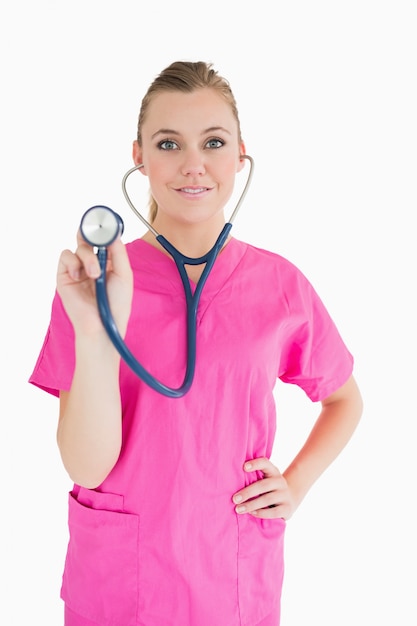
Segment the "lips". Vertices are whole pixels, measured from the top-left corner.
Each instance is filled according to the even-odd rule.
[[[195,194],[206,192],[210,189],[206,187],[191,188],[193,187],[184,187],[186,188],[181,188],[178,190],[184,193]]]

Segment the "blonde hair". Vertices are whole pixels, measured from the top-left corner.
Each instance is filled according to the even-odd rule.
[[[238,132],[239,142],[242,142],[239,117],[236,102],[228,81],[217,73],[213,68],[212,63],[198,62],[176,61],[163,70],[154,80],[151,84],[142,100],[138,121],[137,132],[137,140],[140,147],[142,143],[141,131],[148,109],[153,97],[162,92],[177,91],[189,93],[201,88],[210,88],[216,90],[225,100],[230,106],[238,125]],[[158,205],[150,192],[149,207],[149,220],[151,224],[157,215]]]

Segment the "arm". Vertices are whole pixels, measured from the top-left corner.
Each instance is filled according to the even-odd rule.
[[[350,439],[360,419],[362,412],[362,399],[353,375],[342,387],[323,401],[320,414],[304,445],[285,471],[281,474],[277,468],[267,459],[263,458],[247,461],[243,467],[247,472],[261,471],[265,477],[240,490],[233,496],[233,500],[237,505],[235,510],[239,513],[248,513],[264,518],[290,518],[312,486],[320,476],[337,457]]]
[[[99,274],[98,260],[92,249],[78,236],[78,247],[75,253],[64,251],[60,258],[57,277],[57,288],[74,328],[76,365],[70,391],[60,393],[60,412],[57,433],[57,440],[64,465],[73,481],[88,488],[94,488],[102,482],[117,461],[121,447],[121,403],[119,385],[119,372],[120,358],[102,325],[98,312],[95,294],[95,279]],[[124,245],[118,239],[109,249],[109,262],[107,274],[107,288],[114,318],[121,334],[125,333],[131,305],[133,279]]]
[[[108,346],[109,341],[105,338],[96,340],[83,338],[76,338],[76,359],[77,363],[70,392],[60,392],[60,409],[57,433],[57,441],[63,463],[72,480],[76,483],[88,488],[93,488],[101,484],[116,462],[121,448],[121,407],[118,383],[119,361],[114,349]]]

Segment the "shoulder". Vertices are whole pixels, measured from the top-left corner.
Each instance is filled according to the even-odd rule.
[[[233,244],[241,250],[242,260],[246,270],[252,268],[258,272],[266,272],[267,276],[275,275],[282,280],[286,278],[293,280],[297,278],[302,282],[308,282],[307,278],[300,268],[295,265],[295,263],[277,252],[255,246],[251,244],[235,239]]]
[[[235,243],[243,251],[240,265],[241,269],[240,276],[248,292],[261,294],[263,300],[270,305],[275,302],[286,303],[288,312],[302,311],[322,307],[321,299],[311,282],[299,267],[287,258],[276,252],[239,241]]]
[[[140,238],[126,243],[126,249],[133,271],[138,270],[142,270],[153,265],[163,263],[167,257],[161,253],[158,249],[144,240]]]
[[[126,249],[130,258],[134,258],[140,254],[141,256],[145,255],[147,250],[152,247],[147,244],[141,239],[135,239],[130,241],[125,244]]]

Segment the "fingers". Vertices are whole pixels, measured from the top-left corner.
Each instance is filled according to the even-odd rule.
[[[113,319],[121,335],[125,333],[131,309],[133,289],[133,276],[125,246],[119,238],[107,248],[106,254],[96,254],[96,248],[86,242],[79,231],[77,235],[77,247],[75,251],[65,250],[60,255],[57,271],[57,290],[61,298],[64,308],[69,316],[74,328],[78,333],[97,332],[97,328],[103,329],[97,304],[96,280],[100,276],[106,262],[106,290]]]
[[[119,276],[126,277],[131,275],[131,268],[126,249],[120,238],[117,238],[111,245],[108,249],[109,257],[111,261],[111,267],[113,272]]]
[[[248,513],[263,518],[275,518],[284,517],[284,513],[283,506],[287,500],[288,485],[276,466],[268,458],[257,458],[245,463],[243,468],[245,472],[260,472],[262,477],[254,480],[251,484],[238,491],[233,497],[233,501],[236,505],[235,510],[238,514],[244,514]]]
[[[84,271],[86,276],[90,278],[95,279],[99,277],[101,272],[99,262],[96,254],[94,251],[93,247],[87,244],[79,230],[77,233],[77,248],[74,255],[78,258],[81,267]]]
[[[80,231],[77,232],[77,250],[73,253],[68,250],[64,250],[60,257],[58,267],[58,275],[62,275],[66,274],[74,281],[78,281],[86,278],[96,279],[100,276],[101,270],[99,261],[93,247],[86,243]],[[122,275],[130,270],[128,258],[125,248],[119,237],[108,249],[108,255],[111,260],[112,270],[117,274]]]
[[[263,472],[264,476],[271,477],[275,477],[281,475],[278,469],[267,457],[261,457],[245,462],[243,469],[247,472],[253,472],[258,471]]]
[[[74,281],[78,281],[81,277],[82,265],[79,258],[73,253],[69,250],[64,250],[61,254],[59,259],[57,271],[58,279],[62,278],[66,278],[68,276]]]
[[[126,249],[119,236],[112,244],[107,247],[107,255],[109,266],[113,272],[117,275],[124,277],[130,273],[130,265]],[[78,246],[75,254],[79,257],[88,278],[98,278],[100,275],[100,265],[96,254],[92,246],[88,245],[79,230],[77,234],[77,240]]]
[[[74,253],[69,250],[65,250],[61,253],[58,264],[57,273],[58,280],[69,278],[74,282],[80,281],[86,278],[86,277],[94,279],[100,275],[100,268],[97,260],[93,255],[92,259],[82,251],[78,250]]]

